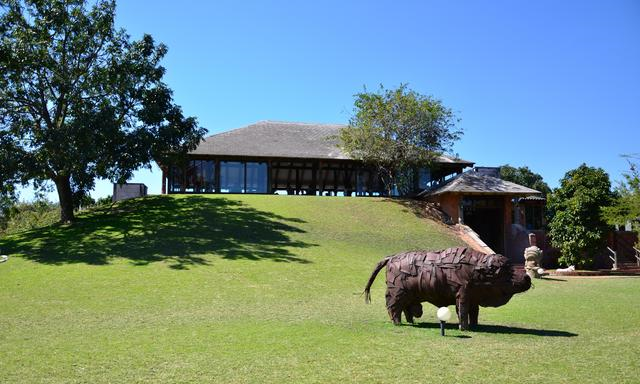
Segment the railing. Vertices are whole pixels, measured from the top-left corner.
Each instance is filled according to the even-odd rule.
[[[633,248],[635,252],[635,255],[634,255],[636,259],[637,266],[640,267],[640,250],[634,247]]]
[[[613,265],[612,270],[616,270],[618,269],[617,252],[616,252],[609,247],[606,248],[613,254],[613,258],[611,255],[608,255],[611,260],[613,261]]]

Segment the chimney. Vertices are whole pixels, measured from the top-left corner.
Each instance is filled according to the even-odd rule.
[[[498,178],[500,178],[500,167],[474,167],[474,172],[478,173],[480,175],[484,175],[493,177]]]

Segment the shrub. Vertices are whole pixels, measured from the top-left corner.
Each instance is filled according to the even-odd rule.
[[[548,200],[548,208],[550,212],[549,229],[552,245],[560,250],[561,254],[558,262],[568,265],[575,265],[582,268],[593,267],[595,256],[604,249],[606,235],[610,228],[600,215],[601,207],[610,206],[613,200],[609,176],[603,169],[590,167],[583,163],[581,166],[566,173],[564,178],[560,180],[561,186],[553,191]]]
[[[38,200],[33,202],[24,202],[13,205],[8,211],[5,217],[6,221],[4,227],[0,231],[4,234],[9,234],[46,226],[53,224],[59,221],[59,205],[45,200]]]

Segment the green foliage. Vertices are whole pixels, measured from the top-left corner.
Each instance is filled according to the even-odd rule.
[[[172,92],[163,81],[165,70],[159,63],[168,51],[165,45],[156,43],[148,34],[138,41],[132,41],[125,31],[114,28],[115,0],[66,0],[54,1],[32,0],[0,0],[0,163],[3,190],[9,185],[31,181],[37,186],[53,180],[58,190],[62,222],[73,221],[73,206],[79,206],[98,176],[117,182],[125,182],[137,168],[149,165],[152,160],[163,162],[194,148],[204,133],[194,118],[183,116],[181,108],[173,103]]]
[[[108,206],[112,204],[112,197],[113,196],[109,195],[108,196],[100,198],[97,199],[95,203],[96,206],[101,207]]]
[[[423,317],[415,325],[392,326],[384,304],[384,273],[373,283],[372,305],[364,305],[361,292],[375,264],[386,255],[403,250],[454,246],[460,242],[440,225],[417,217],[400,204],[382,199],[355,199],[306,196],[173,196],[144,197],[114,204],[113,209],[82,212],[73,226],[53,226],[0,238],[1,253],[11,255],[8,262],[0,264],[0,346],[0,383],[361,383],[423,383],[433,381],[467,384],[498,383],[635,383],[638,376],[637,358],[610,359],[611,351],[630,357],[638,355],[637,327],[630,326],[631,320],[640,318],[640,279],[570,279],[566,281],[536,280],[536,288],[515,297],[504,307],[480,309],[481,328],[476,332],[458,332],[455,316],[447,327],[447,337],[440,337],[435,307],[425,304]],[[281,253],[291,260],[277,259]]]
[[[632,223],[633,231],[640,232],[640,172],[638,168],[638,164],[629,159],[629,165],[630,169],[628,173],[623,174],[625,180],[619,183],[616,189],[617,195],[613,205],[602,207],[602,216],[610,225],[624,225],[628,222]],[[637,245],[640,248],[640,239]],[[633,155],[628,157],[635,158]]]
[[[540,191],[545,197],[552,191],[541,175],[533,172],[526,166],[516,168],[507,164],[500,167],[500,177],[504,180],[509,181]]]
[[[609,176],[603,169],[590,167],[583,163],[581,166],[566,173],[560,181],[560,187],[556,189],[549,195],[547,208],[550,212],[549,233],[553,246],[561,251],[560,263],[568,265],[575,265],[580,268],[591,267],[596,254],[603,251],[605,244],[605,238],[610,228],[600,215],[600,208],[611,205],[613,198]]]
[[[6,235],[49,226],[55,223],[59,220],[59,204],[53,203],[43,198],[39,198],[33,202],[22,202],[18,203],[9,199],[0,199],[0,234]],[[97,209],[111,205],[111,197],[100,198],[96,201],[88,195],[83,197],[79,204],[75,209],[80,209],[84,210],[89,209]]]
[[[84,194],[74,201],[74,208],[77,209],[85,209],[96,205],[96,201],[89,195]]]
[[[49,226],[58,221],[59,217],[59,206],[46,200],[38,200],[36,201],[27,203],[23,202],[12,205],[6,212],[4,223],[0,223],[0,234],[8,235],[13,233],[17,233],[37,228]]]
[[[450,149],[455,141],[461,136],[462,131],[456,127],[458,120],[453,112],[440,101],[428,96],[424,96],[408,88],[403,84],[396,89],[388,90],[381,86],[378,92],[363,92],[355,95],[354,115],[351,119],[347,128],[342,129],[339,136],[342,148],[354,158],[376,166],[389,194],[395,186],[402,191],[406,191],[412,175],[412,169],[417,166],[427,166],[441,153]]]
[[[4,194],[0,194],[0,233],[2,233],[6,227],[9,219],[10,210],[15,205],[15,199],[11,196]]]

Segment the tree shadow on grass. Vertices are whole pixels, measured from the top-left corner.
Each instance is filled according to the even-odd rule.
[[[562,282],[567,282],[567,280],[566,279],[562,279],[549,277],[544,276],[540,278],[542,279],[541,280],[553,281]]]
[[[554,337],[575,337],[579,334],[565,331],[552,330],[534,329],[517,327],[513,327],[497,325],[478,325],[472,329],[471,333],[515,334],[539,336]],[[439,329],[440,325],[437,323],[416,323],[411,326],[422,328]],[[453,330],[458,329],[458,324],[450,323],[445,324],[445,329],[451,329]]]
[[[395,203],[403,207],[403,212],[411,213],[421,219],[430,219],[447,225],[453,224],[452,218],[443,211],[434,203],[422,199],[402,198],[386,198],[380,201]]]
[[[57,225],[25,232],[0,241],[3,250],[13,254],[20,254],[27,259],[46,264],[84,263],[94,265],[104,265],[109,263],[110,259],[118,257],[128,259],[136,265],[144,265],[154,262],[169,261],[173,269],[185,269],[192,265],[209,265],[212,256],[232,260],[269,260],[277,262],[310,263],[292,253],[291,248],[308,248],[316,245],[292,239],[289,234],[306,232],[295,225],[305,222],[301,219],[284,217],[273,213],[252,208],[239,201],[224,197],[211,198],[199,196],[151,196],[146,198],[123,201],[109,208],[97,209],[79,216],[73,226]]]

